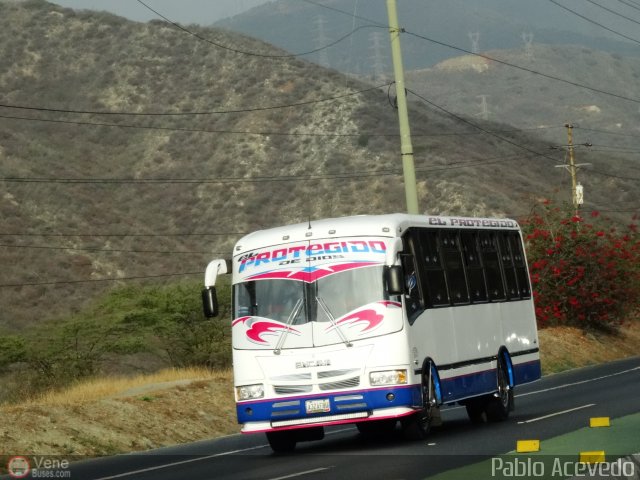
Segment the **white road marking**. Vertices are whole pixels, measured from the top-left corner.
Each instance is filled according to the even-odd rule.
[[[122,473],[111,476],[98,478],[93,480],[111,480],[120,478],[124,478],[129,476],[163,469],[213,458],[245,452],[269,447],[269,444],[265,444],[252,447],[224,452],[180,461],[132,471]],[[315,472],[325,470],[332,467],[328,467],[315,470],[304,472],[283,477],[278,477],[278,479],[283,479]],[[350,429],[341,429],[336,431],[328,432],[325,434],[328,435],[341,433],[352,430]]]
[[[541,420],[560,415],[572,412],[578,410],[591,407],[597,404],[588,404],[582,406],[569,409],[563,411],[557,412],[540,417],[535,418],[524,421],[516,422],[519,424],[523,424],[532,423]]]
[[[516,397],[521,397],[555,390],[592,382],[620,375],[634,371],[640,370],[640,366],[630,369],[590,379],[572,383],[566,384],[561,385],[531,392],[524,393],[516,395]]]
[[[101,477],[94,480],[110,480],[129,476],[163,469],[209,459],[253,450],[268,447],[268,445],[260,445],[258,446],[225,452],[204,456],[194,458],[170,463],[159,465],[152,467],[122,473],[106,477]]]
[[[268,480],[282,480],[290,478],[294,478],[296,477],[327,470],[334,467],[322,467],[320,468],[316,468],[316,469],[299,472],[292,474],[284,476],[276,477]]]

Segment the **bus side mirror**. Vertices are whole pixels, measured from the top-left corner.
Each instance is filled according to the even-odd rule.
[[[205,317],[210,318],[216,317],[218,314],[218,302],[215,287],[210,287],[202,290],[203,312]]]
[[[388,267],[387,272],[387,277],[386,281],[387,285],[387,290],[389,295],[401,295],[404,291],[404,279],[403,270],[401,266],[396,265]]]

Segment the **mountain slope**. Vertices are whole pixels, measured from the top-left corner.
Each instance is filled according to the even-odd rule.
[[[162,22],[136,23],[106,13],[76,12],[38,0],[0,4],[0,189],[1,241],[0,326],[14,329],[78,310],[117,278],[173,282],[187,276],[199,276],[210,258],[230,255],[233,243],[246,231],[326,216],[401,211],[405,210],[396,112],[389,103],[394,89],[378,89],[296,58],[259,41],[217,29],[193,27],[199,39]],[[557,160],[534,155],[548,152],[548,145],[527,131],[489,135],[413,97],[411,117],[422,211],[472,215],[526,214],[533,199],[564,188],[552,166]],[[604,205],[620,187],[614,180],[593,193],[593,205]],[[509,129],[506,125],[475,120],[484,131]]]

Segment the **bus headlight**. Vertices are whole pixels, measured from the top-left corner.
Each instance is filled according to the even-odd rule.
[[[389,370],[387,371],[382,371],[372,372],[369,374],[370,380],[370,384],[373,386],[404,384],[408,383],[407,382],[407,370]]]
[[[255,385],[236,386],[236,394],[238,401],[242,401],[247,400],[263,398],[264,396],[264,388],[262,384],[253,384]]]

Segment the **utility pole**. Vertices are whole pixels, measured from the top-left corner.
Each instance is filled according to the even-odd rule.
[[[397,98],[397,105],[399,121],[401,145],[401,150],[405,188],[405,192],[407,208],[407,212],[411,214],[419,214],[415,170],[409,123],[403,67],[400,40],[400,34],[402,31],[399,27],[397,13],[396,0],[387,0],[387,8],[389,20],[389,28]]]
[[[576,164],[575,162],[573,138],[573,125],[568,122],[565,126],[567,130],[568,140],[567,149],[568,147],[569,161],[569,165],[556,165],[556,168],[566,168],[569,172],[571,176],[572,186],[572,201],[574,209],[576,215],[578,215],[579,208],[583,201],[583,186],[577,182],[577,170],[579,166],[589,165],[589,163]],[[590,146],[590,144],[586,144],[586,146]]]

